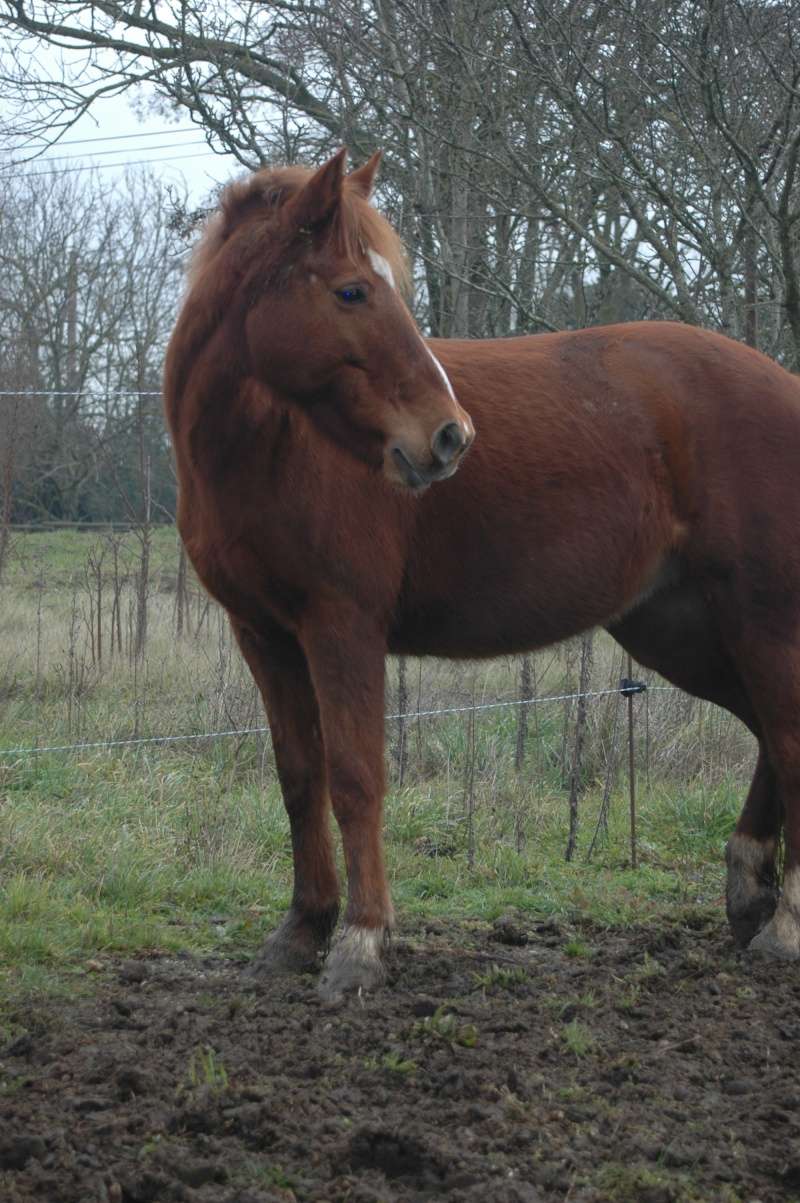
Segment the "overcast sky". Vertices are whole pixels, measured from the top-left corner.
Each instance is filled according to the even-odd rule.
[[[127,165],[146,164],[151,171],[166,182],[187,186],[191,203],[199,204],[217,184],[226,182],[244,170],[233,156],[214,154],[208,147],[200,130],[184,117],[173,123],[159,114],[143,118],[134,111],[128,99],[123,95],[98,102],[67,134],[62,142],[26,166],[28,172],[47,171],[50,166],[72,171],[85,169],[93,164],[107,179],[122,174]],[[6,151],[13,162],[31,155],[30,147],[24,151],[10,141]]]

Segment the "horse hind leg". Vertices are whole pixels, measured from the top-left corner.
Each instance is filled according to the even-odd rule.
[[[770,802],[766,807],[756,799],[750,815],[746,807],[736,834],[746,838],[732,847],[739,878],[751,892],[750,914],[754,922],[762,917],[776,891],[772,867],[782,819],[785,845],[784,881],[774,912],[750,940],[749,949],[768,958],[800,960],[800,642],[797,638],[794,609],[783,611],[784,594],[776,593],[775,608],[768,613],[768,626],[761,615],[759,624],[749,624],[747,643],[739,643],[740,675],[746,683],[759,724],[764,760],[769,766],[762,774],[762,783]],[[759,896],[764,905],[759,912]],[[777,637],[783,626],[783,638]]]
[[[294,889],[290,909],[278,928],[267,939],[248,970],[252,977],[318,969],[321,957],[327,950],[339,915],[339,889],[329,825],[329,802],[318,706],[304,654],[293,635],[267,620],[258,634],[232,620],[231,627],[263,697],[269,720],[278,774],[291,831],[294,872]]]
[[[774,914],[750,942],[748,950],[772,959],[791,960],[800,959],[800,737],[797,732],[781,723],[780,728],[768,731],[770,753],[784,805],[785,862],[782,889]],[[800,710],[800,697],[793,712]]]
[[[741,817],[726,847],[727,876],[726,895],[726,911],[734,938],[741,947],[746,947],[771,919],[777,907],[780,892],[778,886],[775,861],[782,818],[782,809],[774,773],[763,742],[760,746],[755,773]]]
[[[744,947],[772,919],[778,900],[775,859],[782,818],[782,808],[779,787],[750,692],[721,639],[718,626],[703,595],[688,579],[677,579],[609,628],[611,634],[641,663],[653,669],[681,689],[731,711],[760,739],[759,755],[754,777],[740,818],[726,848],[727,873],[726,906],[728,919],[735,941]]]

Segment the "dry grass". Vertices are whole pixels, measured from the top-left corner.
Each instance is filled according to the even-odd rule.
[[[262,705],[221,612],[190,579],[185,601],[183,635],[177,635],[177,541],[171,528],[156,531],[147,594],[147,640],[143,657],[134,655],[137,601],[138,545],[135,535],[116,537],[116,574],[106,538],[78,532],[17,536],[0,612],[0,720],[5,748],[143,737],[200,734],[264,726]],[[512,771],[521,709],[515,706],[478,710],[472,725],[466,712],[387,722],[387,749],[395,784],[399,784],[400,740],[404,741],[403,786],[444,781],[447,792],[469,785],[480,801],[493,805],[529,805],[540,787],[548,792],[566,785],[571,766],[576,709],[574,700],[542,701],[527,707],[523,773]],[[653,788],[665,784],[709,788],[746,780],[753,761],[753,741],[735,719],[720,710],[663,686],[652,674],[640,672],[652,691],[636,700],[636,757],[642,783]],[[510,657],[484,662],[408,661],[405,708],[412,712],[485,705],[519,698],[520,660]],[[626,763],[626,702],[615,693],[590,699],[582,770],[583,787],[609,795],[621,781]],[[576,691],[578,679],[579,641],[571,641],[533,657],[533,689],[539,698]],[[626,669],[621,650],[602,634],[596,639],[590,690],[614,689]],[[386,713],[395,715],[401,705],[397,663],[388,663]],[[98,577],[88,567],[103,556],[102,595],[98,606]],[[264,759],[269,740],[261,740],[258,752]]]

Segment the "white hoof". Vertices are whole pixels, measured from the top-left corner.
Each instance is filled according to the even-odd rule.
[[[327,957],[318,986],[319,993],[324,1000],[330,1002],[338,1001],[347,993],[372,990],[382,985],[386,978],[386,971],[383,957],[388,940],[388,928],[371,929],[356,927],[349,927],[344,930]]]
[[[783,891],[774,916],[749,944],[748,950],[766,958],[792,961],[800,959],[800,870],[794,868],[786,874]]]

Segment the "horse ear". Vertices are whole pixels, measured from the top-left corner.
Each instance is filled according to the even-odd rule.
[[[319,226],[333,215],[340,202],[344,177],[344,165],[348,149],[343,147],[317,171],[291,202],[290,210],[293,219],[299,227],[310,227]]]
[[[373,190],[375,177],[382,157],[382,151],[378,150],[361,166],[350,173],[347,177],[348,183],[354,187],[365,199],[369,199]]]

